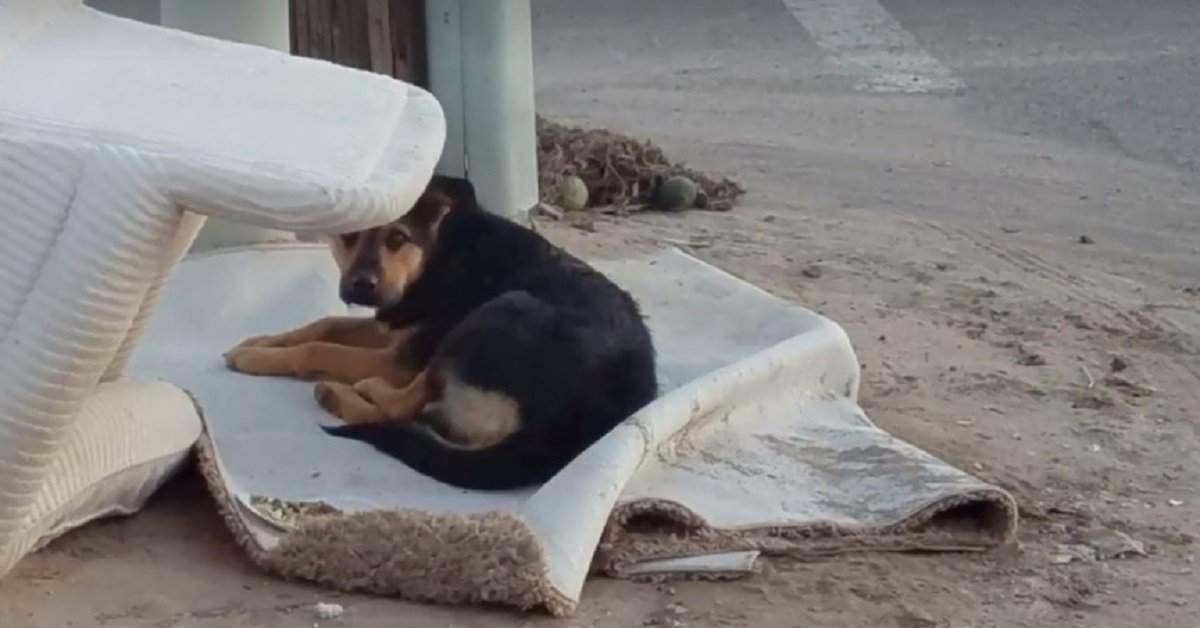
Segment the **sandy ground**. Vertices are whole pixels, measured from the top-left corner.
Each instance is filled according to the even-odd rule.
[[[751,190],[742,206],[730,213],[646,214],[615,220],[539,222],[540,230],[579,253],[605,257],[671,243],[846,326],[865,369],[862,404],[883,428],[1014,493],[1023,507],[1020,546],[984,555],[866,555],[803,563],[773,558],[760,575],[739,582],[648,585],[606,580],[590,581],[577,617],[561,620],[490,610],[442,608],[326,592],[265,577],[240,556],[195,475],[171,483],[139,516],[87,526],[24,561],[0,587],[0,627],[313,627],[315,601],[338,601],[347,614],[321,626],[628,626],[649,625],[955,628],[1068,626],[1193,628],[1200,617],[1194,543],[1200,531],[1200,431],[1195,413],[1200,406],[1200,204],[1184,174],[1108,151],[982,128],[969,122],[953,99],[882,97],[829,88],[768,98],[774,78],[732,80],[727,59],[703,64],[684,58],[663,60],[665,80],[598,81],[599,73],[549,66],[538,92],[544,113],[654,136],[672,153],[702,168],[736,174]]]
[[[681,583],[666,587],[600,580],[589,583],[578,617],[561,621],[490,611],[443,609],[370,598],[334,595],[259,575],[238,553],[197,480],[189,475],[165,489],[144,514],[80,529],[24,562],[0,590],[0,625],[16,627],[107,626],[312,626],[312,603],[334,599],[348,608],[344,618],[324,625],[378,626],[639,625],[681,608],[679,619],[693,626],[1128,626],[1194,626],[1199,614],[1194,556],[1200,500],[1195,409],[1200,398],[1196,289],[1162,272],[1160,261],[1082,232],[1069,236],[1046,234],[1036,220],[1009,212],[980,219],[939,220],[911,217],[890,207],[901,202],[817,202],[791,181],[795,162],[752,156],[758,150],[680,141],[675,149],[699,162],[719,164],[741,172],[752,190],[744,206],[727,214],[647,215],[595,222],[592,230],[543,221],[538,228],[577,251],[597,257],[682,242],[698,256],[844,323],[854,340],[864,368],[863,404],[874,419],[899,436],[1015,492],[1024,507],[1020,548],[988,555],[862,556],[809,563],[772,560],[763,575],[732,584]],[[846,177],[907,179],[917,197],[932,196],[949,205],[985,204],[1002,197],[1009,206],[1038,207],[1043,217],[1087,208],[1084,189],[1114,205],[1181,202],[1158,196],[1169,175],[1060,148],[1052,159],[1044,147],[1022,139],[1003,147],[1010,151],[988,176],[921,151],[907,160],[828,166]],[[1095,559],[1089,545],[1105,554],[1116,531],[1143,545],[1147,556]]]

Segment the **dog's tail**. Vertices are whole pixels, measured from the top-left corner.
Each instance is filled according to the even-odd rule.
[[[417,423],[389,423],[351,424],[332,427],[321,426],[324,431],[334,436],[358,440],[371,445],[383,453],[399,460],[418,472],[444,483],[471,490],[509,490],[542,483],[552,478],[570,459],[576,453],[554,448],[544,449],[532,446],[528,434],[518,433],[491,447],[482,449],[465,449],[456,447],[437,436],[428,428]]]

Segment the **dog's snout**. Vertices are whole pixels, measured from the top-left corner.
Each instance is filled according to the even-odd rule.
[[[363,273],[347,277],[342,283],[341,290],[342,300],[349,304],[371,307],[375,306],[378,299],[377,292],[377,278],[372,274]]]

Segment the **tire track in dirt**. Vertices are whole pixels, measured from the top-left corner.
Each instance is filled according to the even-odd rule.
[[[1031,279],[1044,285],[1037,293],[1045,294],[1057,291],[1077,305],[1074,311],[1064,308],[1061,314],[1081,329],[1100,331],[1120,344],[1128,343],[1132,348],[1147,349],[1159,355],[1182,383],[1188,385],[1183,388],[1195,400],[1200,400],[1200,371],[1196,333],[1185,329],[1174,321],[1157,314],[1156,310],[1133,309],[1124,303],[1145,299],[1132,294],[1124,299],[1097,281],[1069,271],[1026,248],[999,242],[995,237],[978,230],[945,227],[927,222],[927,228],[943,233],[948,238],[967,241],[993,258],[1027,274],[1018,278],[1026,283]]]
[[[1170,287],[1144,282],[1134,283],[1112,275],[1110,288],[1102,274],[1092,277],[1072,272],[1021,244],[1005,242],[980,230],[925,224],[928,229],[942,234],[947,240],[967,243],[999,266],[988,269],[994,283],[1012,280],[1022,287],[1001,310],[1010,326],[1002,331],[1002,336],[1019,338],[1039,333],[1026,325],[1047,310],[1067,323],[1067,327],[1051,325],[1045,330],[1056,350],[1078,351],[1079,367],[1089,381],[1086,389],[1068,393],[1066,387],[1050,392],[1070,397],[1074,409],[1094,410],[1075,428],[1110,440],[1104,448],[1127,462],[1148,461],[1152,452],[1168,447],[1180,454],[1200,441],[1200,422],[1192,416],[1200,400],[1200,325],[1181,324],[1168,316],[1197,318],[1197,312],[1183,303],[1172,303]],[[988,306],[973,309],[951,300],[950,309],[964,311],[984,329],[990,323]],[[1152,478],[1157,474],[1149,467],[1141,467],[1143,478]],[[993,337],[993,345],[1009,346],[1010,341]],[[1200,473],[1192,460],[1179,463]],[[965,324],[968,336],[983,333]],[[1169,302],[1147,304],[1155,296]],[[1106,267],[1091,272],[1108,273]],[[1115,358],[1120,368],[1111,368]]]

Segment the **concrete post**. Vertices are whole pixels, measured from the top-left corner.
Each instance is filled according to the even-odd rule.
[[[492,211],[524,223],[528,212],[538,201],[531,10],[531,0],[426,0],[426,10],[430,89],[440,100],[448,123],[447,142],[437,171],[448,176],[465,176],[474,184],[481,203]]]
[[[160,0],[160,25],[216,38],[272,48],[286,53],[290,51],[290,32],[288,0]],[[294,236],[290,233],[209,218],[199,233],[193,246],[192,251],[270,241],[293,240]]]

